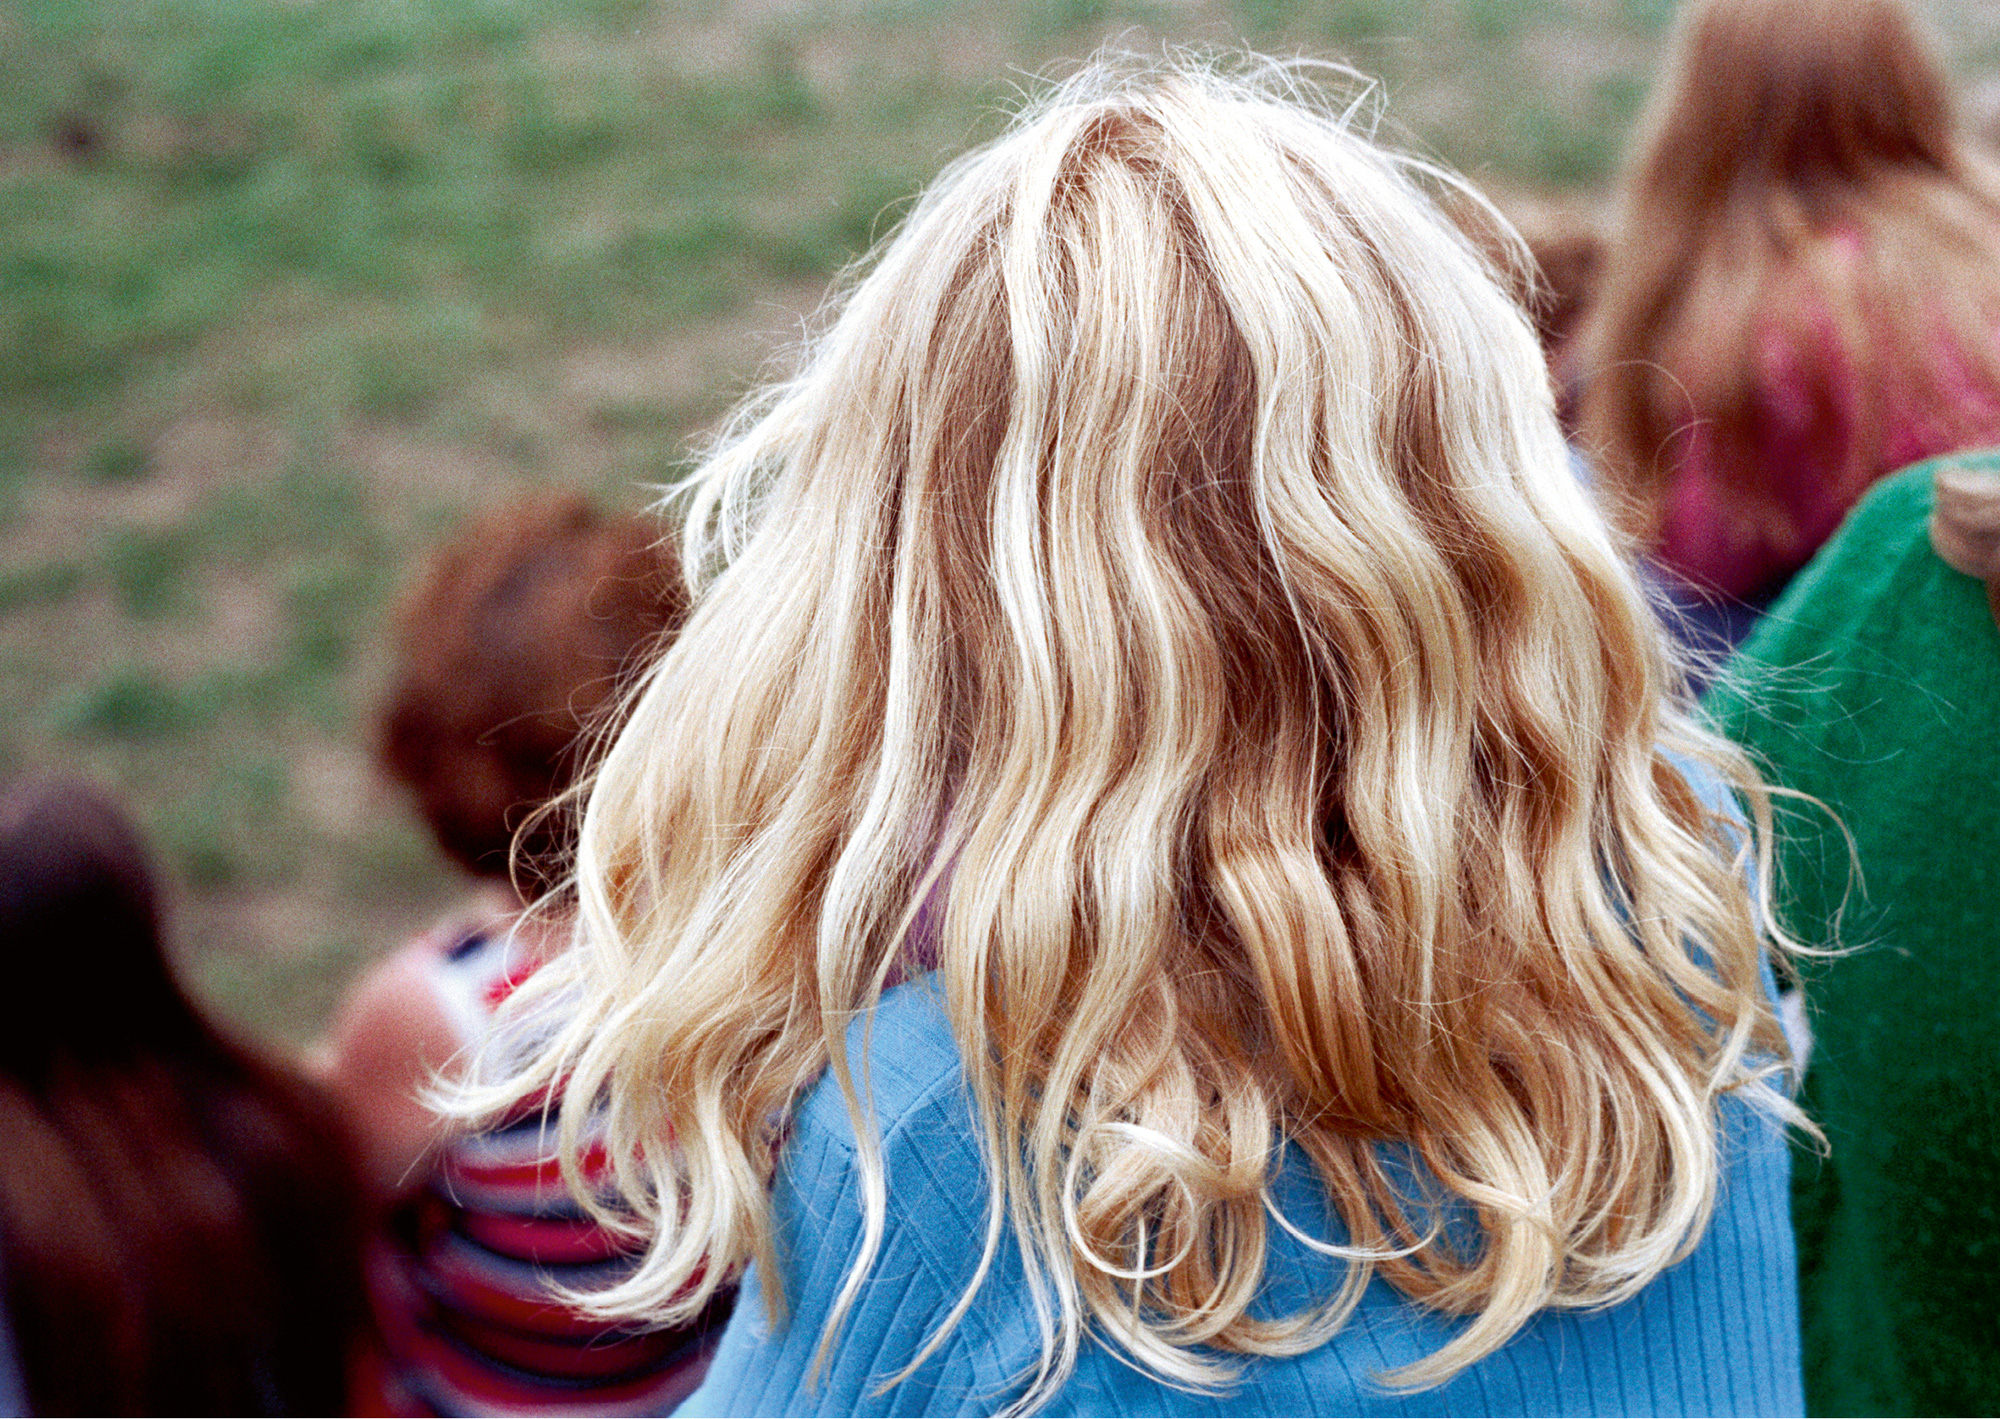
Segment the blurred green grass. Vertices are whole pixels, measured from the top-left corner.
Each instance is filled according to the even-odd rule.
[[[1483,180],[1513,189],[1592,190],[1607,178],[1649,82],[1671,0],[993,0],[892,0],[806,5],[581,0],[17,0],[0,6],[0,661],[0,771],[78,772],[110,785],[137,811],[174,881],[186,959],[201,990],[244,1028],[292,1042],[318,1029],[347,974],[447,902],[458,885],[368,763],[369,712],[384,683],[384,610],[420,553],[468,510],[523,485],[564,481],[630,502],[672,470],[835,272],[865,249],[944,160],[991,131],[1026,78],[1114,38],[1134,49],[1171,41],[1345,59],[1382,80],[1393,132]],[[1952,33],[1961,64],[1991,67],[1993,34],[1962,24]]]

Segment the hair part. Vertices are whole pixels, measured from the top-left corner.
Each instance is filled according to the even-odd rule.
[[[1541,1307],[1612,1304],[1692,1248],[1716,1199],[1718,1101],[1733,1091],[1785,1108],[1763,1081],[1786,1047],[1765,1000],[1744,860],[1769,814],[1750,766],[1678,708],[1676,671],[1631,571],[1571,476],[1534,330],[1424,189],[1441,175],[1376,147],[1303,65],[1096,64],[1034,104],[1006,136],[949,167],[857,281],[794,378],[754,400],[694,477],[685,561],[710,577],[682,637],[652,671],[596,774],[580,842],[577,940],[516,997],[549,1031],[545,1052],[463,1106],[489,1108],[560,1082],[571,1167],[588,1105],[600,1104],[619,1192],[655,1240],[632,1279],[591,1303],[679,1320],[752,1256],[777,1284],[769,1199],[775,1120],[830,1066],[856,1118],[865,1241],[836,1316],[868,1276],[888,1186],[845,1032],[913,958],[919,906],[944,883],[933,957],[974,1100],[992,1186],[987,1261],[1012,1227],[1045,1347],[1014,1408],[1028,1411],[1060,1385],[1092,1330],[1169,1383],[1212,1386],[1233,1373],[1222,1354],[1295,1354],[1340,1328],[1372,1274],[1470,1323],[1444,1350],[1388,1379],[1435,1385],[1502,1344]],[[1305,1151],[1347,1222],[1350,1285],[1301,1315],[1255,1319],[1280,1147]],[[1755,829],[1696,796],[1672,749],[1714,766],[1751,804]],[[1442,1191],[1414,1203],[1383,1161],[1384,1141],[1408,1143]],[[1480,1245],[1457,1249],[1430,1222],[1437,1203],[1470,1207]]]

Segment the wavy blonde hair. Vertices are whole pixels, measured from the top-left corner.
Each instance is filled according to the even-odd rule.
[[[546,1047],[480,1104],[561,1086],[568,1157],[595,1106],[626,1206],[653,1240],[641,1267],[595,1306],[686,1319],[749,1258],[778,1287],[768,1193],[779,1121],[829,1066],[859,1133],[865,1241],[836,1316],[869,1275],[889,1184],[845,1031],[913,961],[935,964],[990,1167],[989,1263],[1011,1227],[1044,1328],[1044,1353],[1016,1408],[1054,1392],[1093,1327],[1158,1377],[1191,1385],[1228,1379],[1226,1353],[1291,1354],[1323,1342],[1378,1273],[1418,1303],[1471,1317],[1451,1344],[1391,1380],[1432,1385],[1496,1348],[1543,1306],[1598,1307],[1630,1296],[1696,1243],[1716,1197],[1721,1096],[1756,1092],[1785,1047],[1760,985],[1760,940],[1743,870],[1750,826],[1702,800],[1668,746],[1715,767],[1769,820],[1752,770],[1676,707],[1674,669],[1627,562],[1573,481],[1532,327],[1423,189],[1440,175],[1378,148],[1300,67],[1093,65],[941,176],[853,285],[795,377],[758,397],[694,477],[685,558],[706,586],[600,765],[581,831],[577,942],[521,995],[545,1006]],[[1267,1188],[1284,1148],[1309,1157],[1347,1224],[1350,1284],[1302,1315],[1252,1317],[1274,1218]],[[1403,1140],[1436,1177],[1436,1196],[1413,1201],[1378,1148]],[[1434,1219],[1453,1196],[1477,1218],[1479,1247],[1454,1247]],[[920,906],[942,884],[935,939],[914,940]]]
[[[1800,535],[1782,490],[1770,486],[1766,447],[1776,349],[1795,361],[1826,445],[1824,477],[1855,497],[1897,461],[1889,441],[1900,420],[1935,424],[1934,449],[1988,440],[2000,391],[2000,175],[1962,141],[1947,75],[1930,38],[1903,0],[1692,0],[1680,12],[1669,57],[1625,165],[1597,301],[1582,334],[1581,427],[1641,536],[1657,528],[1684,429],[1701,424],[1730,475],[1737,517],[1765,526],[1778,546],[1796,544]]]

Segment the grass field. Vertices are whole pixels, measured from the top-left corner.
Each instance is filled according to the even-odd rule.
[[[565,483],[629,504],[671,473],[849,261],[944,160],[995,129],[1012,94],[1103,42],[1255,47],[1345,59],[1383,80],[1390,122],[1411,142],[1505,191],[1594,192],[1607,178],[1649,82],[1672,7],[1668,0],[1325,0],[1131,4],[1092,0],[658,4],[617,0],[11,0],[0,4],[0,698],[0,772],[78,772],[112,787],[142,820],[172,877],[183,956],[201,993],[246,1028],[285,1042],[309,1036],[356,965],[398,941],[459,890],[405,806],[369,766],[368,717],[384,679],[383,612],[416,556],[469,510],[519,487]],[[1957,4],[1937,15],[1966,76],[1997,67],[2000,10]]]

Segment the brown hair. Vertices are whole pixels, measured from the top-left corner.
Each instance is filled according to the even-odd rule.
[[[380,721],[379,753],[386,770],[413,791],[440,846],[470,872],[505,877],[518,831],[518,862],[532,878],[555,862],[571,828],[566,813],[536,811],[561,794],[577,773],[584,734],[596,726],[630,675],[686,610],[676,557],[649,516],[607,516],[576,493],[525,497],[476,519],[432,557],[398,610],[399,674]]]
[[[0,1012],[0,1247],[7,1308],[32,1413],[330,1413],[346,1408],[346,1369],[363,1320],[359,1186],[336,1110],[304,1081],[224,1039],[187,1000],[164,959],[154,885],[135,832],[108,802],[78,784],[19,785],[0,799],[0,943],[9,979]]]
[[[1656,528],[1676,434],[1698,420],[1707,427],[1747,515],[1791,532],[1755,448],[1763,411],[1759,371],[1774,343],[1795,353],[1819,417],[1851,403],[1853,428],[1828,431],[1829,477],[1845,480],[1856,495],[1883,467],[1884,441],[1897,415],[1919,408],[1949,422],[1959,386],[2000,390],[2000,182],[1961,145],[1945,76],[1929,42],[1900,0],[1694,0],[1679,17],[1671,60],[1626,165],[1600,298],[1583,335],[1590,382],[1582,403],[1582,428],[1641,533]]]

